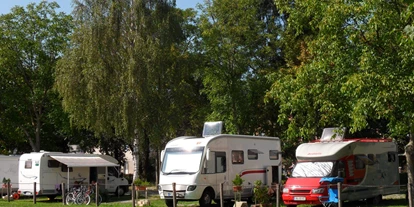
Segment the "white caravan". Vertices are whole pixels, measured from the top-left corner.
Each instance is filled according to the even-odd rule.
[[[286,183],[283,191],[282,198],[286,206],[295,206],[304,204],[318,205],[328,197],[329,185],[321,181],[322,179],[340,177],[343,181],[341,196],[342,201],[350,201],[366,199],[375,204],[381,201],[382,195],[399,194],[399,187],[398,156],[396,144],[390,139],[371,139],[367,138],[355,139],[337,137],[333,139],[326,139],[322,135],[322,139],[311,143],[304,143],[298,146],[296,153],[297,163]]]
[[[16,192],[18,189],[18,165],[19,155],[12,155],[8,156],[4,155],[0,155],[0,179],[2,182],[5,178],[7,180],[9,179],[11,184],[12,192]],[[6,194],[6,188],[3,188],[3,194]],[[6,186],[1,186],[4,187],[8,187]]]
[[[68,189],[75,184],[75,181],[84,184],[89,184],[93,181],[96,181],[110,193],[116,193],[122,195],[128,191],[128,181],[117,174],[116,168],[118,164],[117,160],[107,155],[83,154],[52,152],[40,151],[42,152],[34,152],[21,155],[19,161],[19,195],[33,196],[34,192],[34,182],[36,182],[36,195],[44,195],[52,198],[61,193],[61,184],[64,182]]]
[[[242,187],[241,199],[251,198],[255,181],[260,180],[267,185],[274,183],[280,183],[282,165],[281,146],[279,138],[273,137],[219,134],[214,135],[205,133],[207,131],[206,126],[211,123],[206,123],[203,135],[203,137],[179,137],[169,141],[161,154],[160,178],[158,188],[160,198],[165,200],[167,206],[173,206],[173,183],[175,183],[176,199],[182,201],[198,200],[201,207],[209,206],[213,199],[216,203],[220,203],[220,184],[223,183],[223,198],[226,200],[234,199],[233,186],[232,181],[238,173],[245,180]],[[219,133],[221,129],[216,130]]]

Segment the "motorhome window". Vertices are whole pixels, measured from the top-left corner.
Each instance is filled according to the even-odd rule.
[[[278,160],[279,159],[278,156],[278,151],[276,150],[269,150],[269,159],[272,160]]]
[[[345,163],[342,161],[336,161],[334,164],[333,169],[330,176],[332,177],[343,176],[344,176],[345,170]]]
[[[248,154],[248,159],[251,160],[257,160],[258,158],[258,150],[254,149],[249,149],[247,150]]]
[[[61,171],[64,172],[68,172],[68,170],[67,165],[63,164],[61,166]],[[73,168],[71,167],[69,167],[69,172],[73,172]]]
[[[26,161],[25,162],[25,169],[32,169],[32,160],[28,160]]]
[[[388,152],[388,162],[395,162],[396,160],[396,154],[393,152]]]
[[[48,167],[51,168],[58,168],[60,166],[60,162],[56,160],[48,160]]]
[[[225,152],[216,152],[215,154],[216,156],[215,161],[216,159],[215,169],[216,173],[221,173],[226,172],[226,156]]]
[[[119,175],[118,170],[114,167],[108,167],[108,175],[110,176],[119,177]]]
[[[330,176],[332,172],[333,168],[333,162],[298,162],[295,166],[292,173],[292,177],[323,177]]]
[[[360,156],[362,155],[356,155],[355,158],[355,169],[363,169],[365,168],[365,164],[362,158],[364,155]]]
[[[368,154],[368,158],[374,163],[376,162],[375,154]]]
[[[170,174],[190,174],[198,172],[200,168],[201,164],[201,160],[204,151],[204,147],[197,147],[193,148],[183,147],[178,147],[174,148],[167,148],[165,151],[161,169],[163,173]]]
[[[244,164],[244,152],[242,151],[236,150],[238,151],[234,150],[232,152],[232,164]]]

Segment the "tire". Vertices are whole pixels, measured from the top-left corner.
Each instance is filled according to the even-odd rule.
[[[381,203],[382,199],[382,195],[378,195],[374,197],[369,199],[369,203],[374,204],[372,205],[377,205]]]
[[[75,204],[75,197],[73,193],[68,193],[66,196],[65,200],[67,205],[70,205]]]
[[[199,201],[199,206],[202,207],[210,207],[211,205],[211,203],[214,198],[214,194],[209,190],[205,190],[202,195]]]
[[[297,207],[297,205],[287,205],[287,207]]]
[[[119,186],[118,186],[116,190],[116,194],[119,196],[123,196],[125,193],[125,191],[123,187]]]
[[[96,194],[91,194],[90,197],[91,203],[95,203],[96,201]],[[99,206],[102,202],[102,197],[99,193],[98,195],[98,204]]]
[[[165,199],[165,202],[168,207],[173,207],[174,205],[173,199]],[[178,202],[179,201],[176,201],[176,205]]]
[[[88,205],[90,203],[91,199],[89,195],[82,193],[80,193],[77,197],[76,195],[76,199],[75,203],[80,204]]]

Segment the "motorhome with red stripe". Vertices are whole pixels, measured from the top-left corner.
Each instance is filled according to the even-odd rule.
[[[397,145],[390,139],[348,138],[343,138],[343,136],[333,136],[335,128],[328,128],[323,134],[321,139],[314,142],[300,144],[296,150],[297,163],[286,183],[283,189],[282,199],[287,206],[295,206],[303,204],[319,205],[329,198],[328,189],[332,184],[323,182],[327,178],[339,178],[343,179],[341,194],[342,201],[351,201],[365,199],[374,203],[379,203],[384,195],[395,194],[399,193],[399,181]]]
[[[241,196],[244,199],[251,198],[255,181],[259,180],[268,185],[272,183],[279,183],[281,179],[282,162],[281,147],[279,138],[273,137],[220,134],[221,130],[221,122],[207,122],[204,127],[203,137],[178,137],[168,142],[161,154],[162,163],[160,169],[160,179],[158,189],[161,199],[165,199],[167,206],[173,206],[173,183],[175,183],[176,195],[177,200],[182,201],[191,201],[198,200],[201,207],[209,206],[213,200],[220,204],[220,184],[223,183],[223,198],[226,200],[233,200],[234,196],[232,181],[238,173],[244,179]]]

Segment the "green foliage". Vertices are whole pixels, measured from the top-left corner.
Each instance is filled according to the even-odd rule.
[[[270,201],[271,197],[268,193],[268,187],[267,187],[264,185],[263,185],[261,180],[256,180],[254,183],[253,195],[255,202],[255,203],[264,204],[268,204]]]
[[[242,185],[244,181],[244,178],[243,180],[239,174],[236,174],[235,178],[232,180],[233,185],[236,186],[242,186]]]
[[[5,176],[2,181],[3,184],[9,183],[11,181],[10,178],[6,179]]]
[[[403,31],[405,25],[410,24],[410,8],[400,1],[394,3],[378,1],[367,2],[309,1],[296,1],[292,6],[289,1],[279,0],[275,3],[281,11],[289,16],[287,28],[283,36],[285,44],[290,44],[285,49],[286,57],[289,64],[287,68],[268,77],[273,84],[266,97],[280,104],[278,122],[283,125],[288,125],[287,136],[295,140],[301,137],[302,141],[311,140],[320,134],[322,128],[328,126],[349,126],[352,133],[367,129],[381,128],[381,124],[384,119],[388,128],[380,132],[382,136],[403,134],[408,132],[411,121],[408,117],[412,117],[414,113],[412,98],[412,90],[410,80],[414,78],[411,66],[412,60],[405,57],[412,57],[413,49]]]
[[[147,181],[143,179],[138,178],[133,181],[133,182],[135,186],[140,186],[147,187],[151,185],[150,182]]]
[[[71,16],[55,12],[58,3],[43,1],[37,5],[33,3],[24,8],[17,6],[12,9],[11,13],[0,16],[0,38],[2,43],[0,47],[0,93],[1,97],[0,104],[0,128],[2,140],[7,140],[5,146],[11,150],[17,148],[21,151],[39,151],[41,146],[46,150],[63,144],[56,139],[61,140],[69,133],[67,115],[62,111],[60,100],[53,88],[55,67],[57,60],[61,58],[63,50],[68,44],[68,36],[72,28]]]
[[[204,87],[202,92],[206,95],[211,105],[212,112],[208,116],[207,120],[224,120],[226,133],[276,135],[280,128],[274,127],[268,120],[275,119],[273,106],[264,105],[263,99],[266,91],[270,86],[265,77],[268,72],[277,70],[284,62],[280,53],[276,52],[281,49],[279,38],[284,20],[277,11],[272,0],[251,0],[247,1],[237,0],[219,0],[206,3],[201,9],[200,20],[198,24],[202,40],[201,50],[206,58],[206,63],[199,71]]]

